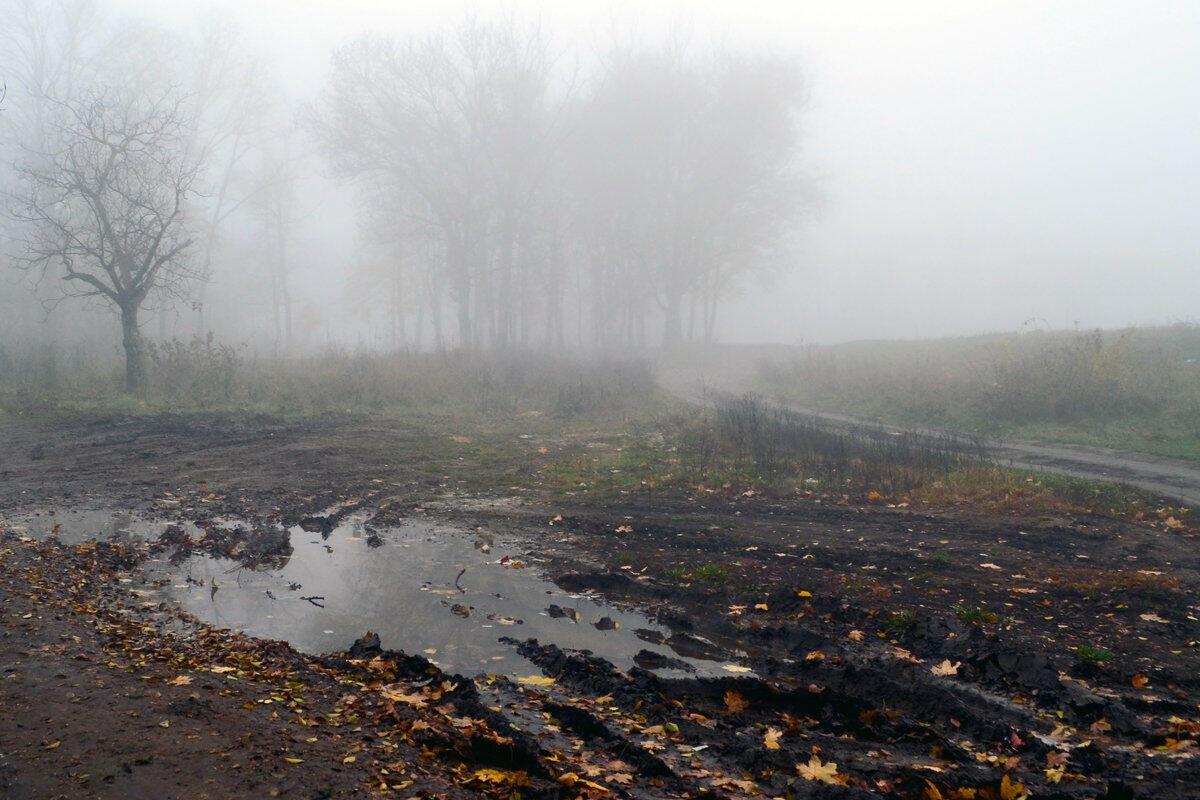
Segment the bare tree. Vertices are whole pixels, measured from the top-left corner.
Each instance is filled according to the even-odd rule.
[[[270,286],[276,351],[291,352],[293,344],[293,307],[291,285],[292,259],[295,255],[290,252],[299,222],[297,187],[300,176],[301,157],[296,153],[290,130],[285,129],[277,133],[278,142],[262,148],[260,173],[255,178],[255,193],[252,197],[252,207],[263,231],[262,242],[270,251],[265,260]]]
[[[206,328],[206,292],[213,278],[216,257],[225,227],[238,211],[267,187],[261,182],[247,181],[245,176],[252,173],[247,165],[250,155],[262,145],[264,116],[270,105],[269,98],[278,92],[269,91],[267,73],[238,29],[218,16],[208,16],[200,21],[190,57],[193,74],[192,96],[196,111],[189,146],[190,151],[204,153],[211,167],[209,171],[208,202],[197,243],[203,280],[199,285],[195,304],[197,332],[202,334]]]
[[[456,27],[398,41],[365,38],[335,52],[334,77],[323,104],[312,109],[313,127],[337,175],[356,182],[367,208],[391,207],[411,218],[388,223],[430,235],[437,261],[428,264],[436,282],[444,285],[456,312],[460,346],[506,345],[519,337],[525,296],[521,286],[531,272],[522,260],[522,234],[549,163],[554,101],[549,96],[551,62],[545,38],[537,28],[469,20]]]
[[[607,56],[605,72],[586,108],[576,153],[580,226],[591,231],[596,253],[595,295],[610,309],[627,309],[644,318],[644,296],[653,297],[663,317],[665,345],[680,343],[684,335],[684,314],[689,303],[703,305],[703,328],[710,337],[715,321],[717,300],[741,276],[778,260],[773,257],[795,218],[800,185],[793,168],[798,145],[797,116],[803,97],[797,71],[788,61],[767,55],[748,57],[718,50],[694,52],[683,43],[673,42],[659,49],[617,49]]]
[[[691,47],[679,37],[657,47],[616,47],[606,54],[588,92],[576,92],[577,76],[562,68],[539,27],[469,20],[460,26],[395,41],[367,37],[337,51],[326,99],[307,116],[337,175],[356,183],[368,221],[394,249],[389,262],[439,291],[426,297],[436,324],[443,290],[457,315],[459,346],[526,347],[541,329],[545,341],[559,346],[567,341],[563,307],[574,299],[578,337],[590,321],[592,344],[603,347],[644,346],[649,324],[661,322],[665,344],[714,335],[718,304],[750,275],[783,263],[788,233],[795,225],[800,183],[795,172],[798,112],[803,98],[798,73],[786,59]]]
[[[23,265],[46,276],[59,270],[61,297],[102,298],[120,315],[126,361],[126,388],[138,392],[145,386],[145,352],[137,315],[151,296],[185,295],[198,275],[186,256],[192,241],[185,226],[185,213],[199,170],[199,160],[186,152],[186,138],[190,123],[184,101],[174,92],[155,94],[95,90],[82,93],[78,99],[55,100],[46,151],[32,154],[17,166],[19,184],[14,215],[25,224]]]

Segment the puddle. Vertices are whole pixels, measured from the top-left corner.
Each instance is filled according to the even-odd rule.
[[[149,578],[169,580],[161,590],[191,613],[212,624],[241,630],[258,637],[285,640],[298,649],[314,654],[343,649],[369,629],[380,634],[385,647],[423,654],[447,671],[472,675],[484,672],[524,676],[539,671],[499,638],[532,639],[570,649],[586,649],[627,671],[641,650],[663,657],[658,675],[722,675],[723,662],[682,657],[663,642],[672,632],[638,612],[621,610],[590,597],[567,592],[537,575],[536,564],[521,568],[518,542],[498,538],[484,542],[469,533],[421,522],[395,528],[366,528],[363,515],[350,515],[331,528],[310,524],[290,528],[293,553],[258,572],[225,559],[195,554],[173,565],[165,557],[146,564]]]
[[[114,541],[155,538],[172,523],[164,520],[149,519],[130,512],[104,508],[67,508],[63,509],[37,509],[17,514],[0,514],[0,525],[15,533],[37,539],[44,539],[55,533],[65,544],[77,544],[90,540],[107,540]]]

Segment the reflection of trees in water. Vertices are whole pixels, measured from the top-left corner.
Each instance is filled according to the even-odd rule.
[[[315,652],[343,649],[368,629],[380,633],[385,647],[415,654],[435,647],[430,657],[446,668],[470,673],[520,664],[523,658],[497,640],[506,635],[521,639],[532,636],[567,647],[592,649],[607,658],[627,661],[645,644],[633,634],[638,627],[656,627],[640,614],[621,612],[583,597],[570,601],[582,613],[581,625],[541,615],[547,604],[564,593],[531,570],[513,570],[494,565],[495,558],[477,548],[482,538],[422,524],[382,529],[387,546],[375,549],[364,546],[363,535],[370,529],[362,517],[343,520],[326,544],[318,534],[292,529],[294,552],[274,565],[259,562],[250,566],[225,559],[196,556],[184,566],[208,585],[215,576],[221,588],[210,598],[209,588],[195,588],[184,594],[185,605],[192,612],[219,625],[242,629],[251,635],[286,640],[299,649]],[[621,622],[620,631],[596,632],[589,624],[607,613]],[[473,607],[466,619],[454,615],[449,607],[455,603]],[[507,626],[487,615],[522,618],[527,624]],[[302,600],[301,596],[324,596],[324,610]],[[455,577],[465,567],[461,593],[454,586]]]

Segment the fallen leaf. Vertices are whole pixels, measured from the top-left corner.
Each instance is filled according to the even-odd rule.
[[[931,671],[934,675],[946,677],[956,676],[961,665],[961,662],[954,662],[953,664],[947,659],[940,663],[931,667]]]
[[[1006,774],[1002,779],[1000,789],[1000,796],[1001,800],[1025,800],[1029,796],[1025,786],[1018,781],[1014,781]]]
[[[1141,673],[1135,673],[1130,680],[1133,687],[1139,689],[1143,688],[1149,684],[1149,678],[1145,675]]]
[[[833,762],[822,763],[817,755],[813,755],[807,764],[796,764],[796,768],[799,775],[807,780],[830,784],[841,784],[846,781],[846,777],[838,774],[837,769],[837,764]]]
[[[548,686],[556,683],[554,678],[541,675],[529,675],[527,676],[521,676],[517,678],[517,682],[522,685],[533,686]]]
[[[780,749],[779,741],[783,734],[782,730],[772,727],[768,727],[763,737],[764,746],[769,750],[776,750]]]
[[[527,777],[525,771],[511,771],[492,768],[481,768],[474,771],[474,778],[483,782],[499,784],[505,784],[513,786],[524,786],[527,782]]]
[[[741,713],[747,710],[749,706],[748,701],[740,693],[730,690],[725,693],[724,698],[725,707],[728,712],[734,714]]]

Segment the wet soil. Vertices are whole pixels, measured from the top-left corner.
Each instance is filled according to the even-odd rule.
[[[649,654],[621,664],[507,627],[504,645],[528,661],[530,673],[455,678],[407,641],[365,639],[355,652],[325,658],[215,630],[171,601],[147,597],[133,576],[155,556],[134,548],[106,554],[96,584],[70,586],[101,558],[84,546],[4,537],[0,576],[6,597],[2,662],[17,676],[0,681],[4,706],[38,710],[0,721],[0,783],[14,796],[123,796],[113,765],[149,758],[146,781],[176,781],[162,796],[199,797],[207,780],[224,797],[258,797],[267,786],[301,798],[352,786],[379,794],[462,791],[525,796],[701,796],[1069,798],[1193,798],[1199,779],[1200,695],[1200,565],[1194,536],[1099,516],[1023,518],[921,513],[907,509],[827,507],[798,501],[706,493],[584,501],[536,490],[537,462],[496,469],[429,455],[428,433],[399,423],[345,418],[306,420],[166,419],[40,424],[7,420],[0,435],[14,444],[0,456],[0,510],[7,516],[71,504],[136,510],[204,528],[214,553],[263,565],[248,536],[300,524],[337,502],[368,510],[382,527],[425,519],[509,541],[564,593],[588,592],[641,610],[655,625],[636,632]],[[210,650],[277,664],[334,720],[353,710],[370,743],[349,763],[343,728],[306,725],[246,697],[165,683]],[[214,708],[199,729],[191,719],[146,733],[144,720],[195,694]],[[679,677],[656,674],[660,658],[711,659],[734,667],[724,675]],[[281,695],[270,670],[236,687],[259,700]],[[409,769],[391,790],[381,742],[391,742]],[[235,762],[255,765],[244,773],[217,768],[236,744]],[[180,548],[178,534],[161,534],[163,558]],[[302,763],[278,762],[282,749],[303,747]],[[56,691],[70,707],[50,708],[41,698]],[[248,523],[242,530],[218,525],[233,516]],[[105,599],[94,610],[82,590]],[[330,648],[351,646],[349,633]]]

